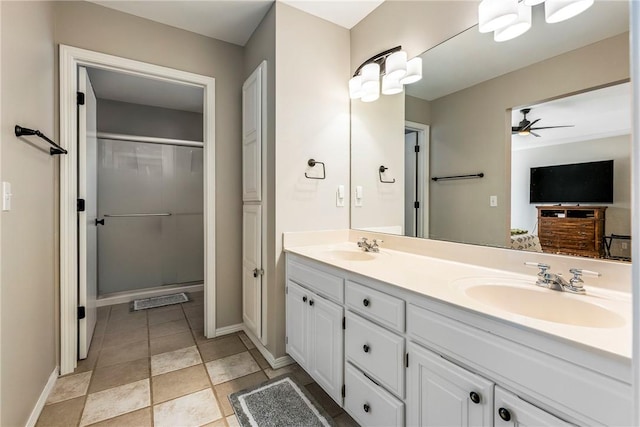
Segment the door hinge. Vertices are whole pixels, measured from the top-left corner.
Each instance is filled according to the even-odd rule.
[[[421,146],[417,145],[415,147],[414,145],[414,150],[416,153],[420,152],[420,147]]]
[[[420,203],[419,201],[415,201],[414,204],[414,208],[418,209],[419,207],[420,209]]]
[[[405,367],[409,368],[409,355],[407,352],[405,355]]]
[[[86,311],[84,306],[78,306],[77,308],[77,312],[78,320],[84,319],[86,316]]]
[[[80,105],[85,105],[85,94],[82,92],[77,92],[77,104]]]
[[[77,211],[80,212],[84,212],[85,210],[85,200],[83,199],[77,199]]]
[[[345,330],[346,328],[346,317],[343,316],[342,325],[342,329]]]
[[[341,389],[341,393],[342,397],[345,397],[346,395],[346,388],[344,384],[343,384]]]

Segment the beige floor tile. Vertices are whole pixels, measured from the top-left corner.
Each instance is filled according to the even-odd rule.
[[[97,335],[102,335],[105,333],[108,322],[107,317],[101,319],[97,319],[95,326],[94,332],[94,336]]]
[[[337,427],[360,427],[358,423],[345,412],[335,417],[334,418],[334,422],[336,423]]]
[[[151,371],[153,376],[162,374],[196,365],[202,363],[201,358],[196,346],[193,346],[169,352],[151,356]]]
[[[111,307],[110,314],[110,319],[112,319],[128,315],[132,313],[133,313],[131,307],[131,303],[121,303],[123,304],[118,304],[110,306]]]
[[[148,319],[149,325],[153,325],[172,321],[181,320],[185,318],[182,308],[178,305],[178,306],[173,305],[171,306],[164,307],[161,309],[154,309],[148,312]]]
[[[87,372],[81,373],[58,378],[47,400],[47,404],[59,402],[83,396],[87,393],[92,373],[91,371]]]
[[[216,394],[220,400],[219,403],[222,411],[225,417],[234,413],[233,409],[229,401],[228,396],[236,392],[262,383],[269,380],[263,372],[259,371],[215,386]]]
[[[240,339],[236,334],[231,336],[225,337],[204,343],[199,343],[198,346],[203,358],[204,362],[207,362],[225,357],[246,351],[245,347]]]
[[[154,427],[199,426],[214,421],[221,418],[221,414],[215,397],[211,389],[207,389],[159,404],[153,407],[154,415]]]
[[[162,323],[158,324],[150,325],[149,330],[149,336],[152,338],[156,338],[162,336],[170,335],[178,333],[183,332],[189,331],[189,326],[185,318],[179,320]]]
[[[301,368],[298,364],[294,363],[295,364],[290,365],[274,370],[269,367],[264,369],[266,375],[270,378],[274,378],[286,374],[291,374],[300,384],[305,385],[312,383],[314,380],[310,377],[308,373]]]
[[[141,380],[145,378],[149,378],[150,374],[149,358],[146,357],[138,360],[98,368],[94,371],[93,376],[89,390],[89,393],[93,393],[107,389]]]
[[[151,427],[152,425],[151,407],[147,407],[142,409],[96,423],[91,425],[91,427]]]
[[[111,310],[111,306],[104,306],[100,307],[97,307],[97,320],[108,319]]]
[[[204,316],[199,316],[195,317],[188,317],[187,319],[191,328],[196,328],[203,327],[204,325]]]
[[[229,427],[241,427],[238,420],[235,415],[231,415],[225,418]]]
[[[213,422],[204,425],[201,427],[227,427],[227,422],[226,424],[225,418],[221,418]]]
[[[207,370],[213,384],[215,385],[259,371],[259,367],[249,352],[244,352],[206,363]]]
[[[239,337],[247,348],[248,350],[256,348],[252,341],[249,338],[244,332],[242,332],[238,334]]]
[[[133,383],[127,384],[88,395],[84,411],[79,425],[84,426],[111,418],[141,409],[150,405],[150,390],[149,379],[145,379]]]
[[[309,392],[310,392],[315,399],[325,410],[329,416],[334,417],[340,415],[343,411],[341,407],[316,383],[312,383],[305,386]]]
[[[209,379],[203,364],[198,365],[152,377],[153,402],[154,404],[170,400],[179,397],[210,387]]]
[[[108,347],[102,349],[96,367],[113,365],[143,358],[149,356],[148,347],[148,340],[137,341],[137,342]]]
[[[36,424],[36,427],[64,427],[77,425],[80,419],[84,405],[85,398],[82,396],[76,398],[57,403],[45,405],[40,415]]]
[[[256,361],[260,367],[261,369],[265,369],[270,368],[269,364],[257,348],[256,348],[248,350],[250,353]]]
[[[150,339],[150,349],[151,355],[159,354],[193,346],[195,343],[192,335],[190,331],[179,333]]]
[[[116,319],[110,319],[106,327],[105,334],[111,334],[121,332],[129,331],[134,329],[141,328],[147,326],[146,313],[142,312],[138,312]]]
[[[196,340],[196,342],[200,343],[201,342],[205,342],[213,340],[204,336],[204,325],[203,325],[199,327],[191,327],[191,329]]]
[[[193,304],[191,305],[187,305],[183,306],[183,308],[184,312],[187,317],[203,317],[204,315],[204,305],[200,304]]]
[[[126,344],[148,339],[148,329],[146,325],[133,329],[129,329],[113,333],[109,333],[105,334],[102,343],[102,347],[110,347],[110,346]]]
[[[90,346],[88,354],[86,359],[79,360],[76,368],[74,373],[79,373],[91,371],[95,368],[100,352],[104,335],[93,336]]]

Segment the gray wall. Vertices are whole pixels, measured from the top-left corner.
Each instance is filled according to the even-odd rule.
[[[430,124],[431,120],[431,106],[429,101],[411,96],[405,94],[405,120],[425,124]]]
[[[217,328],[241,323],[241,220],[242,216],[241,185],[241,88],[243,81],[243,49],[239,46],[217,40],[113,10],[91,3],[89,2],[55,2],[55,42],[160,65],[213,77],[216,81],[215,129],[216,135],[216,181],[218,185],[216,193],[216,240]]]
[[[103,132],[143,136],[199,141],[203,141],[203,115],[199,113],[116,101],[104,99],[98,99],[97,111],[98,131]]]
[[[55,141],[54,96],[53,2],[1,2],[1,76],[2,80],[1,180],[11,182],[13,195],[12,211],[2,213],[0,276],[1,283],[0,312],[1,323],[0,340],[0,426],[24,426],[49,377],[56,366],[56,335],[57,331],[55,293],[57,286],[57,237],[56,200],[58,168],[58,158],[49,155],[46,143],[36,137],[18,138],[13,134],[14,125],[18,124],[40,130]]]

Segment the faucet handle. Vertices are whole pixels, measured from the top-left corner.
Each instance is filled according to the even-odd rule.
[[[381,243],[385,242],[383,240],[373,239],[372,241],[374,246],[376,246],[380,243]]]
[[[542,263],[532,262],[525,262],[524,264],[527,266],[532,267],[539,268],[540,272],[539,270],[538,276],[542,277],[543,276],[544,276],[551,267],[550,265]]]
[[[362,247],[366,245],[367,245],[367,238],[365,237],[361,237],[359,241],[358,239],[357,245],[358,247]]]
[[[594,277],[600,277],[601,275],[600,273],[593,271],[575,268],[572,268],[569,270],[573,277],[570,281],[571,285],[578,287],[582,287],[583,280],[581,276],[586,275]]]

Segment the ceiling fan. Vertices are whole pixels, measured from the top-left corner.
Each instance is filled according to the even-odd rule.
[[[542,136],[532,131],[536,130],[556,128],[574,127],[574,125],[551,126],[541,127],[532,127],[542,119],[537,119],[532,122],[528,120],[526,116],[531,110],[530,108],[526,108],[519,111],[523,114],[523,119],[518,125],[512,127],[512,134],[518,134],[524,136],[526,136],[530,134],[536,137]]]

